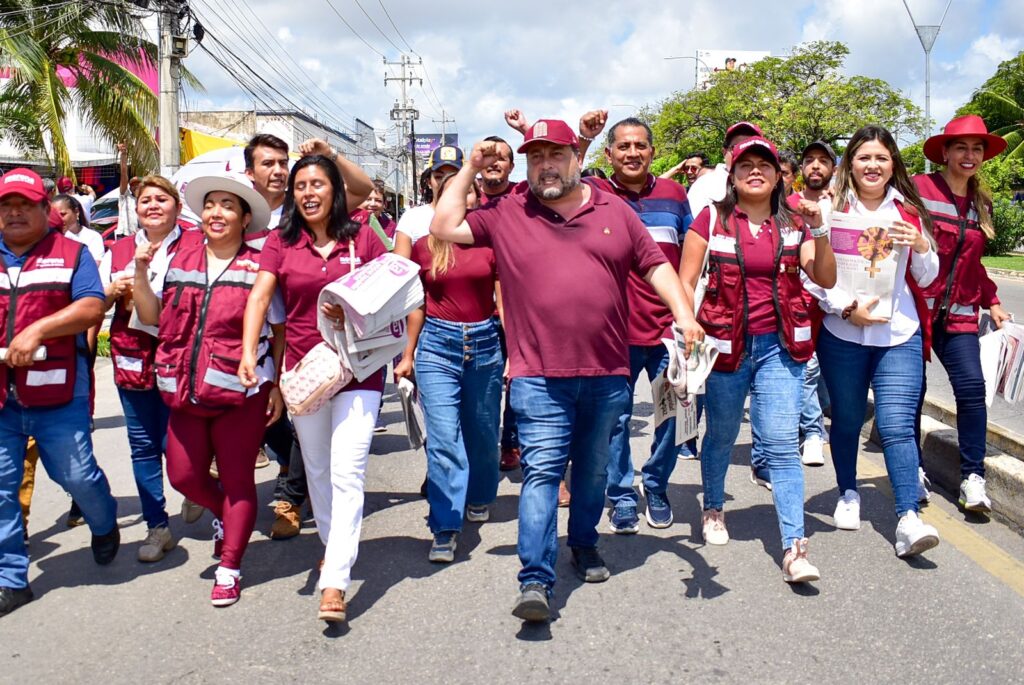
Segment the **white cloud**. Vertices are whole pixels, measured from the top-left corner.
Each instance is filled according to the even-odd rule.
[[[825,39],[843,41],[851,48],[845,71],[885,79],[923,106],[924,56],[910,20],[899,0],[862,0],[858,3],[794,0],[784,6],[752,0],[650,3],[596,6],[581,1],[519,0],[514,11],[490,4],[466,3],[439,13],[435,5],[409,0],[384,0],[390,14],[414,49],[422,55],[435,90],[426,83],[409,90],[422,114],[416,130],[439,131],[441,114],[434,92],[449,117],[454,117],[464,147],[491,133],[513,138],[501,115],[509,107],[521,107],[532,120],[545,115],[573,121],[589,108],[610,107],[612,120],[631,115],[635,107],[655,103],[694,84],[692,60],[668,61],[666,56],[693,55],[698,48],[768,50],[781,55],[800,42]],[[361,14],[335,3],[362,38],[355,36],[323,2],[294,5],[266,0],[251,0],[247,4],[273,35],[251,35],[212,27],[213,34],[231,46],[248,37],[252,43],[251,67],[304,105],[347,123],[357,116],[382,130],[395,130],[388,114],[399,93],[398,83],[384,84],[384,74],[397,75],[397,68],[384,66],[380,52],[395,62],[400,55]],[[1002,60],[1021,50],[1024,25],[1017,0],[957,0],[951,7],[932,57],[932,115],[940,127]],[[216,106],[251,100],[199,50],[187,62],[206,84],[210,92],[199,100]],[[910,0],[918,20],[935,21],[946,0]],[[395,44],[406,47],[377,5],[366,9]]]

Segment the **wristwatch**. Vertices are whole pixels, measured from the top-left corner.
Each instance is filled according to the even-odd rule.
[[[824,224],[818,227],[810,227],[810,231],[811,237],[815,239],[829,236],[829,230],[828,226]]]

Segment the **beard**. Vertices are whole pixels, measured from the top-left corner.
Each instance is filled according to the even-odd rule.
[[[820,179],[805,179],[805,184],[807,188],[815,191],[819,191],[827,188],[831,180],[830,178],[821,177]]]
[[[496,189],[501,187],[508,179],[485,177],[487,176],[482,176],[481,178],[484,187],[488,189]]]
[[[536,182],[529,180],[529,186],[532,193],[538,198],[543,200],[552,201],[560,199],[572,191],[579,185],[581,177],[579,169],[567,176],[562,176],[553,172],[544,173],[539,176]],[[550,179],[559,179],[559,186],[542,186],[541,183]]]

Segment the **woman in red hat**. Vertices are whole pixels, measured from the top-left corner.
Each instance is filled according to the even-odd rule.
[[[991,198],[980,182],[977,175],[982,163],[1004,151],[1007,145],[1005,140],[989,133],[982,118],[974,114],[950,120],[942,134],[930,137],[924,144],[925,157],[944,168],[930,174],[917,175],[913,179],[931,218],[940,261],[939,275],[924,293],[931,312],[933,332],[932,347],[947,372],[956,399],[958,435],[961,465],[960,507],[970,511],[990,511],[991,503],[985,492],[984,469],[987,417],[984,380],[981,367],[978,334],[980,309],[988,309],[997,329],[1011,317],[1000,304],[995,283],[989,278],[981,261],[987,239],[994,238]]]

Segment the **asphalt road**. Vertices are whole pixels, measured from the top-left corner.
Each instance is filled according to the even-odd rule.
[[[990,423],[997,424],[1013,431],[1020,435],[1024,435],[1024,407],[1020,404],[1012,405],[997,395],[988,411],[988,419]],[[995,277],[994,280],[998,287],[998,294],[1004,308],[1015,315],[1018,322],[1024,321],[1024,280]],[[932,361],[927,366],[928,395],[941,400],[950,407],[955,407],[955,398],[945,370],[934,354]]]
[[[674,526],[627,537],[610,535],[603,522],[601,548],[614,576],[602,585],[583,585],[574,579],[564,544],[566,511],[561,511],[556,618],[549,626],[525,626],[509,614],[515,593],[518,472],[503,480],[490,523],[466,525],[454,565],[429,564],[426,504],[417,494],[424,472],[424,456],[408,451],[393,394],[384,408],[392,430],[375,438],[367,479],[366,516],[346,629],[334,630],[316,620],[315,568],[322,550],[311,524],[289,542],[267,538],[273,510],[263,506],[245,561],[242,600],[231,608],[213,609],[208,600],[213,570],[209,515],[187,527],[177,515],[181,497],[169,489],[171,524],[182,543],[158,564],[143,565],[134,558],[145,531],[134,489],[123,421],[107,365],[100,367],[96,417],[96,450],[119,500],[123,545],[118,559],[105,569],[92,564],[87,528],[65,529],[63,518],[70,500],[43,476],[38,487],[31,520],[31,580],[37,600],[0,620],[0,683],[175,683],[388,682],[398,683],[649,682],[1024,682],[1024,540],[999,523],[966,519],[940,494],[924,515],[939,528],[942,545],[910,563],[895,558],[892,548],[895,518],[880,455],[866,449],[861,464],[864,527],[858,532],[836,531],[830,523],[836,496],[832,466],[807,470],[807,523],[812,557],[824,579],[808,587],[789,587],[781,579],[778,531],[769,493],[748,482],[749,432],[744,425],[727,482],[727,519],[733,542],[723,548],[705,548],[699,541],[699,462],[678,463],[669,493],[677,514]],[[639,407],[633,440],[634,454],[645,454],[652,409],[648,402]],[[269,500],[275,468],[257,471],[263,502]],[[638,396],[649,398],[649,388],[642,384]]]

